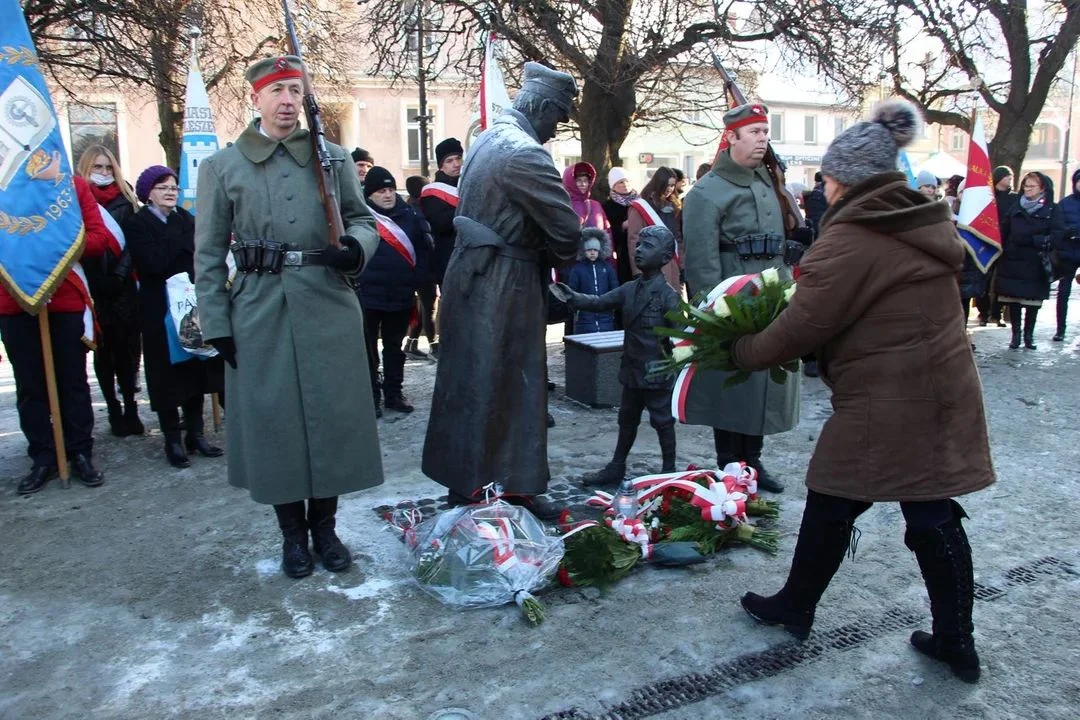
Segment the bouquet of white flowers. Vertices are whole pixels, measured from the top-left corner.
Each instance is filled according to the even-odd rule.
[[[734,276],[717,285],[697,306],[684,302],[667,316],[683,328],[655,327],[654,332],[673,339],[672,354],[650,370],[655,374],[677,373],[692,365],[700,369],[732,372],[724,386],[736,385],[749,380],[751,373],[736,367],[731,356],[732,343],[740,337],[762,331],[786,308],[796,290],[795,282],[781,278],[777,269],[769,268],[758,274]],[[798,372],[799,362],[795,360],[770,370],[771,379],[781,385],[787,381],[787,372]]]

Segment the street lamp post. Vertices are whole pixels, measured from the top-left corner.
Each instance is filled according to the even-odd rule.
[[[1068,179],[1069,151],[1071,132],[1073,104],[1076,82],[1077,68],[1077,53],[1074,48],[1073,53],[1073,64],[1068,105],[1067,120],[1064,135],[1062,159],[1061,182],[1060,186],[1062,189],[1063,197],[1067,196],[1072,190],[1069,184]]]
[[[426,81],[424,63],[424,44],[425,36],[424,23],[424,0],[417,0],[417,21],[416,25],[417,41],[418,84],[419,104],[417,121],[418,121],[419,130],[420,174],[426,177],[429,173],[428,125],[431,119],[428,115],[427,108]]]

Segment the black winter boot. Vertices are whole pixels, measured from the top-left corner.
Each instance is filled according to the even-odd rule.
[[[638,427],[620,427],[616,447],[612,460],[602,470],[583,477],[582,484],[587,487],[593,486],[606,487],[616,486],[626,477],[626,460],[636,438]]]
[[[145,434],[145,428],[139,416],[137,402],[133,394],[124,397],[124,409],[123,416],[128,435],[141,435]]]
[[[740,435],[742,442],[742,457],[748,465],[756,470],[758,475],[757,481],[759,489],[775,493],[783,493],[784,485],[764,468],[760,457],[763,449],[764,437],[752,435]]]
[[[76,479],[80,481],[85,487],[98,487],[104,484],[104,473],[94,468],[90,455],[87,453],[74,453],[71,462],[71,470]]]
[[[338,505],[338,497],[314,498],[308,500],[308,521],[315,551],[319,555],[326,570],[333,572],[345,571],[352,563],[352,556],[336,534],[336,513]]]
[[[808,498],[788,579],[783,588],[773,596],[766,597],[750,592],[745,594],[741,600],[742,607],[756,621],[770,625],[780,625],[799,640],[808,638],[814,619],[816,606],[842,561],[856,531],[852,521],[831,516],[823,505],[826,499],[811,492]]]
[[[932,633],[916,630],[911,637],[911,644],[922,653],[947,663],[955,675],[966,682],[975,683],[980,675],[979,659],[974,646],[972,614],[974,589],[971,549],[961,523],[966,514],[958,503],[951,501],[955,513],[952,519],[934,529],[919,531],[908,530],[905,535],[905,545],[915,553],[929,595],[933,620]]]
[[[410,413],[414,411],[414,408],[407,400],[400,389],[388,389],[384,391],[385,401],[385,408],[404,413]]]
[[[289,503],[274,506],[283,538],[281,567],[284,574],[291,578],[302,578],[312,574],[314,565],[308,544],[308,526],[305,516],[305,506],[303,501]]]
[[[715,428],[713,430],[714,438],[714,442],[717,458],[717,468],[722,469],[728,464],[742,460],[740,456],[741,452],[741,436],[735,433]]]
[[[1023,336],[1025,349],[1036,349],[1037,347],[1034,341],[1033,335],[1037,320],[1039,308],[1035,307],[1027,307],[1025,312]]]
[[[1011,340],[1009,346],[1010,349],[1019,349],[1021,341],[1021,316],[1022,312],[1020,308],[1019,304],[1011,303],[1008,308],[1009,322],[1011,326]]]
[[[676,436],[674,424],[657,429],[662,458],[662,473],[671,473],[676,471],[675,461],[676,449]]]
[[[118,400],[114,397],[106,398],[109,425],[111,434],[117,437],[125,437],[131,434],[125,420],[123,408]]]
[[[1064,278],[1059,281],[1059,287],[1058,291],[1059,295],[1056,308],[1056,317],[1057,325],[1056,332],[1052,339],[1054,342],[1060,342],[1064,340],[1066,332],[1067,310],[1068,312],[1067,297],[1064,303],[1060,297],[1061,289],[1061,283],[1067,283],[1069,278]]]

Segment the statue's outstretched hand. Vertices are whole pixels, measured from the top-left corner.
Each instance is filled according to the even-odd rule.
[[[568,305],[572,305],[573,296],[575,295],[574,291],[564,283],[559,282],[557,283],[553,283],[548,286],[551,294],[558,300]]]

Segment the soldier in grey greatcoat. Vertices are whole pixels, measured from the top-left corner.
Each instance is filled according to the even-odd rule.
[[[686,279],[690,294],[706,293],[730,276],[758,273],[768,268],[784,268],[785,227],[782,210],[769,172],[762,163],[768,144],[769,118],[766,106],[759,104],[744,104],[724,114],[724,149],[710,172],[699,180],[685,198],[683,213]],[[731,388],[722,387],[729,374],[721,371],[698,372],[693,379],[693,397],[686,400],[686,423],[713,426],[719,468],[732,461],[743,460],[758,470],[760,487],[777,493],[784,485],[765,471],[760,459],[764,435],[788,431],[797,424],[800,398],[799,373],[789,373],[785,384],[773,383],[767,371],[755,372],[748,381]]]
[[[568,121],[577,89],[572,76],[527,62],[524,82],[512,109],[505,110],[471,148],[458,183],[457,240],[444,278],[440,316],[440,356],[423,456],[423,473],[449,489],[450,504],[465,504],[487,483],[501,483],[512,502],[519,502],[542,516],[550,516],[553,508],[537,496],[545,492],[549,478],[546,417],[545,340],[547,298],[544,252],[567,260],[577,254],[581,224],[550,156],[541,145],[554,137],[557,124]]]
[[[355,169],[343,148],[328,143],[345,234],[339,248],[329,245],[309,131],[298,126],[302,99],[302,63],[294,56],[264,59],[247,70],[254,104],[262,116],[246,128],[234,144],[205,160],[200,167],[197,207],[195,275],[203,335],[226,359],[227,432],[229,483],[249,490],[254,501],[274,505],[284,538],[282,568],[291,578],[309,575],[313,568],[308,535],[327,570],[340,571],[351,565],[351,555],[334,533],[338,495],[381,484],[383,476],[365,348],[362,312],[350,282],[379,244],[374,221],[365,204]],[[239,269],[230,287],[226,257],[231,245]]]

